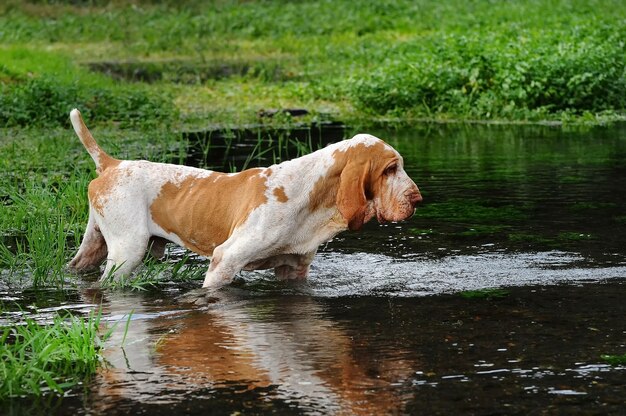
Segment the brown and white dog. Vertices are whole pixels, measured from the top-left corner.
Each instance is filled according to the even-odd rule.
[[[277,277],[283,279],[305,279],[319,245],[345,230],[357,230],[376,215],[379,222],[404,220],[414,213],[415,205],[423,199],[416,185],[405,172],[401,155],[385,142],[371,135],[360,134],[302,157],[264,168],[255,168],[236,173],[228,174],[184,166],[143,161],[123,161],[112,158],[99,147],[84,123],[78,110],[74,108],[69,115],[75,131],[95,163],[98,176],[88,186],[89,214],[87,228],[78,252],[68,266],[78,272],[92,271],[107,259],[103,278],[128,275],[140,264],[149,246],[156,257],[162,257],[166,241],[171,241],[212,259],[202,287],[216,287],[229,283],[238,271],[274,268]]]

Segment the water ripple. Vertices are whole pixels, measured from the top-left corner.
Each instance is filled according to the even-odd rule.
[[[320,253],[313,264],[306,291],[313,295],[328,297],[369,295],[414,296],[421,296],[498,287],[599,281],[613,278],[626,277],[626,266],[602,267],[581,267],[581,258],[580,254],[557,251],[532,253],[492,253],[451,256],[440,259],[399,259],[379,254],[363,253]]]

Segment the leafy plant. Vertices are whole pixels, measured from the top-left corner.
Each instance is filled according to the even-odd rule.
[[[528,32],[517,33],[517,40],[506,32],[489,35],[481,33],[465,34],[438,34],[441,40],[427,40],[425,48],[423,40],[398,46],[396,59],[384,64],[369,76],[355,80],[352,95],[359,108],[378,114],[401,114],[408,111],[427,117],[439,114],[455,117],[484,119],[497,118],[524,118],[547,117],[549,114],[618,111],[626,107],[626,98],[623,93],[626,83],[626,62],[623,58],[625,52],[624,43],[617,37],[600,33],[584,36],[563,30],[545,33],[540,37]]]

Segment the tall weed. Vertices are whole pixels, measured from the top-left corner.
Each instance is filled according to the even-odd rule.
[[[65,318],[61,316],[56,316],[51,324],[43,326],[29,318],[22,325],[0,328],[0,399],[26,394],[38,396],[49,390],[61,394],[70,387],[94,374],[100,361],[100,352],[104,340],[109,337],[110,331],[100,335],[99,330],[101,315],[92,311],[88,319],[72,316]]]
[[[6,233],[15,237],[13,247],[7,247],[6,241],[0,242],[0,265],[11,273],[17,272],[29,275],[34,286],[50,285],[63,286],[66,278],[65,266],[70,248],[74,247],[82,233],[79,224],[84,224],[87,210],[86,201],[83,194],[90,176],[84,175],[71,175],[58,184],[26,183],[23,192],[15,192],[5,206],[0,220]]]

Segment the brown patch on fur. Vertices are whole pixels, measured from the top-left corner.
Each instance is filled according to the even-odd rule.
[[[343,169],[344,161],[342,160],[338,160],[335,154],[335,163],[329,168],[326,175],[318,180],[314,185],[312,190],[309,194],[309,210],[314,211],[320,208],[332,208],[336,203],[336,196],[340,178],[341,170]]]
[[[162,229],[179,237],[186,247],[200,254],[210,256],[215,248],[227,240],[237,227],[244,223],[254,209],[267,202],[266,191],[266,178],[260,174],[265,172],[265,169],[255,168],[233,175],[214,173],[205,178],[189,177],[177,183],[168,182],[162,187],[158,196],[150,207],[152,218]]]
[[[279,186],[279,187],[274,188],[273,193],[275,197],[276,197],[278,201],[284,203],[288,201],[289,199],[286,194],[283,186]]]
[[[336,205],[339,211],[351,230],[359,230],[370,218],[372,213],[368,209],[368,201],[372,200],[374,196],[379,194],[383,185],[381,178],[385,167],[391,159],[397,157],[395,153],[387,148],[382,141],[372,146],[367,146],[361,143],[343,150],[338,150],[333,153],[334,163],[328,170],[327,174],[316,182],[309,196],[309,209],[313,211],[321,207],[330,208]]]
[[[97,211],[101,215],[103,215],[103,211],[110,194],[113,190],[118,181],[121,171],[118,169],[108,169],[102,173],[99,177],[91,181],[88,187],[88,195],[91,207]]]

